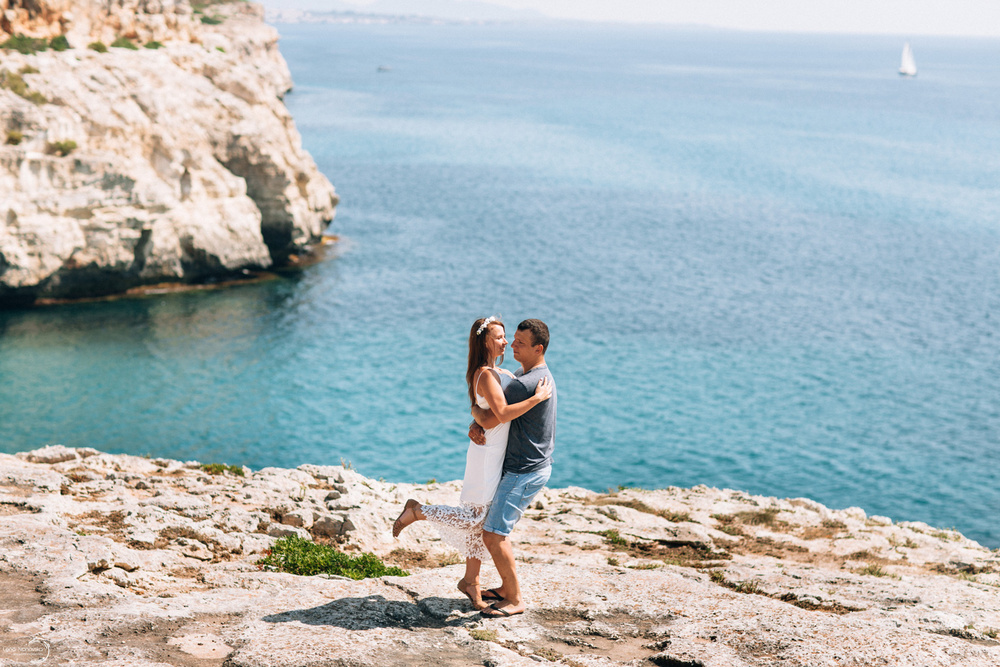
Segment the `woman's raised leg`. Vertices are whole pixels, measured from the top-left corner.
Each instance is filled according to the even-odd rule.
[[[423,514],[421,504],[417,501],[412,499],[408,499],[405,504],[403,510],[393,524],[393,536],[398,537],[402,530],[416,521],[425,519],[427,517]]]

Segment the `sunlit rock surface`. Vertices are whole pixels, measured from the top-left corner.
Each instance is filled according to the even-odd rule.
[[[808,499],[776,499],[705,487],[599,494],[579,488],[545,489],[513,533],[529,612],[504,620],[482,619],[454,587],[464,568],[425,521],[412,525],[393,541],[390,525],[407,497],[435,503],[458,503],[460,483],[408,485],[372,480],[339,465],[210,474],[197,462],[152,459],[56,446],[0,459],[0,643],[13,648],[43,641],[58,664],[341,665],[530,665],[551,660],[564,665],[842,666],[847,665],[994,666],[1000,663],[1000,556],[953,531],[866,515],[860,509],[831,510]],[[307,577],[262,570],[255,564],[279,534],[300,534],[350,552],[373,552],[413,574],[357,581],[323,575]],[[483,583],[500,583],[487,566]]]
[[[44,298],[73,298],[121,292],[135,286],[165,282],[200,282],[282,265],[320,240],[338,202],[332,186],[302,147],[300,137],[281,98],[293,85],[286,65],[278,50],[277,33],[263,22],[260,7],[242,2],[209,4],[197,15],[187,1],[1,0],[0,43],[14,33],[43,38],[66,35],[72,49],[25,54],[0,50],[7,86],[0,88],[0,305]],[[98,41],[108,45],[122,36],[140,46],[137,50],[113,47],[103,54],[86,47]],[[162,48],[143,48],[155,40]]]

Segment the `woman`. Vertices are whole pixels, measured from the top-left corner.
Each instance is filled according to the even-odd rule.
[[[470,599],[477,610],[487,607],[480,589],[480,572],[482,560],[491,560],[482,539],[482,526],[501,477],[510,421],[522,415],[551,396],[551,386],[545,378],[539,383],[533,396],[523,402],[508,405],[502,391],[514,376],[499,367],[507,344],[504,325],[498,317],[476,319],[470,331],[468,364],[466,377],[471,404],[493,411],[493,425],[485,431],[486,441],[485,445],[469,444],[460,506],[424,505],[410,498],[392,527],[394,537],[413,522],[426,519],[434,523],[444,541],[461,551],[466,558],[466,572],[458,584],[458,589]],[[489,600],[502,599],[493,591],[487,591]]]

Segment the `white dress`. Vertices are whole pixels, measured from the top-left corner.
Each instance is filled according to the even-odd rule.
[[[422,510],[428,521],[434,524],[443,541],[459,550],[465,557],[488,561],[492,560],[482,540],[482,526],[500,480],[505,456],[510,422],[505,422],[485,431],[486,444],[478,445],[471,441],[468,448],[465,473],[459,506],[437,505],[423,505]],[[486,398],[477,394],[477,406],[484,409],[489,408]],[[503,387],[510,381],[510,377],[494,372]]]

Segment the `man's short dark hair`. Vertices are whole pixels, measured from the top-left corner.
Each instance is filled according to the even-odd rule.
[[[544,354],[549,344],[549,331],[547,325],[539,319],[528,319],[521,322],[517,327],[517,331],[530,331],[532,340],[532,346],[542,345]]]

